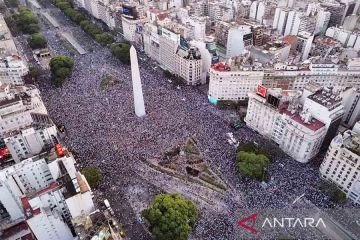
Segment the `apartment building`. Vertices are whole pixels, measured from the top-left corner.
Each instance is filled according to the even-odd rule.
[[[58,145],[48,151],[1,170],[0,171],[0,206],[2,210],[2,217],[0,220],[0,236],[8,236],[3,239],[13,239],[14,232],[13,228],[20,224],[25,225],[30,229],[35,239],[47,239],[47,237],[60,240],[67,239],[73,239],[74,237],[71,231],[73,228],[71,220],[84,214],[88,214],[94,210],[91,190],[84,176],[75,169],[75,160],[70,152]],[[27,229],[24,226],[24,235]]]
[[[268,89],[260,85],[258,87],[256,93],[252,92],[249,93],[249,100],[247,112],[245,119],[247,126],[276,142],[281,149],[300,162],[305,163],[314,157],[327,142],[328,139],[333,137],[336,131],[343,114],[343,108],[341,104],[341,99],[328,89],[322,88],[314,84],[309,86],[303,91],[275,89]]]
[[[0,83],[9,84],[19,85],[23,85],[24,83],[24,77],[28,74],[29,70],[26,64],[19,56],[15,55],[8,56],[4,55],[6,56],[0,57]]]
[[[41,116],[47,115],[47,111],[40,96],[40,92],[36,87],[32,85],[20,86],[12,88],[8,85],[1,85],[3,89],[0,89],[0,135],[4,137],[4,134],[19,130],[28,126],[32,124],[37,118],[41,118]]]
[[[334,138],[329,146],[328,150],[322,163],[320,167],[320,176],[324,179],[334,183],[338,188],[346,194],[348,198],[349,198],[356,203],[360,204],[360,156],[359,158],[360,151],[359,147],[360,143],[360,133],[357,126],[360,123],[357,123],[353,130],[348,130],[342,134],[340,134]]]
[[[219,100],[243,100],[247,98],[249,92],[255,91],[257,86],[261,83],[264,75],[264,71],[252,71],[252,69],[244,67],[240,68],[234,65],[232,67],[227,64],[223,63],[219,63],[212,65],[209,71],[209,75],[210,79],[208,97],[211,102],[215,102]]]
[[[47,121],[37,122],[32,123],[31,125],[20,130],[18,130],[5,134],[4,134],[3,138],[7,148],[12,156],[12,157],[15,162],[19,162],[22,160],[38,154],[52,146],[58,142],[58,132],[56,127],[49,118],[46,118]]]
[[[199,51],[196,47],[191,47],[187,49],[182,49],[184,48],[179,47],[176,53],[176,71],[179,76],[183,79],[184,79],[187,85],[197,85],[205,83],[206,79],[206,76],[202,76],[202,62],[201,55]]]

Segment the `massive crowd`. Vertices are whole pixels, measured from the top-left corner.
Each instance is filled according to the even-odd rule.
[[[226,133],[232,131],[226,119],[227,111],[221,111],[207,101],[207,97],[196,88],[183,86],[179,88],[170,83],[158,70],[154,70],[150,60],[140,63],[140,68],[147,116],[143,118],[137,118],[134,113],[130,66],[123,65],[112,56],[109,50],[92,41],[80,28],[71,28],[79,43],[83,43],[90,51],[84,55],[74,54],[75,65],[72,77],[60,88],[55,88],[46,76],[38,83],[46,106],[55,122],[64,125],[66,130],[64,142],[75,154],[80,167],[94,165],[100,168],[104,176],[100,189],[112,203],[115,211],[119,216],[122,224],[139,239],[148,239],[149,236],[145,230],[136,226],[137,215],[131,213],[127,188],[137,185],[154,195],[159,191],[159,182],[151,182],[151,177],[143,177],[139,168],[140,158],[159,159],[165,151],[177,145],[183,144],[187,137],[193,136],[210,167],[220,173],[222,178],[231,186],[231,190],[222,197],[228,208],[227,212],[219,212],[210,208],[201,213],[199,221],[193,233],[195,239],[238,239],[236,222],[238,218],[237,211],[246,208],[263,209],[268,208],[301,210],[293,201],[302,194],[318,207],[329,207],[329,200],[319,191],[315,184],[319,182],[318,169],[310,164],[304,165],[279,152],[268,170],[271,177],[270,182],[265,185],[255,181],[241,178],[235,169],[235,149],[226,140]],[[256,142],[265,147],[274,148],[274,144],[245,127],[233,133],[240,142]],[[71,55],[56,37],[55,31],[46,29],[49,47],[54,55]],[[100,83],[104,74],[110,74],[121,82],[105,90],[100,90]],[[304,233],[294,232],[291,236],[302,238]],[[163,175],[164,188],[170,176]],[[60,22],[67,22],[64,17]]]

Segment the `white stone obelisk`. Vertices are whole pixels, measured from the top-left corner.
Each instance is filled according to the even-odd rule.
[[[142,117],[146,115],[142,89],[141,79],[140,78],[140,74],[136,49],[132,46],[131,45],[130,51],[131,69],[132,77],[133,89],[134,101],[135,113],[138,117]]]

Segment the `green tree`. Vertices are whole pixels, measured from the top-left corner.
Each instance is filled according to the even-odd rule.
[[[62,85],[66,78],[70,76],[73,68],[74,62],[71,58],[64,56],[55,56],[57,57],[53,57],[50,61],[50,69],[52,74],[52,78],[56,86],[62,86]]]
[[[95,37],[97,34],[101,34],[102,32],[96,25],[90,22],[89,24],[85,26],[84,30],[91,35],[93,36],[91,37]]]
[[[47,42],[45,37],[41,34],[39,33],[35,33],[33,34],[32,34],[28,41],[31,48],[34,49],[45,48],[47,46]]]
[[[81,172],[85,177],[89,184],[91,188],[97,188],[99,185],[101,181],[102,176],[101,172],[98,168],[94,167],[86,167],[82,169]]]
[[[157,240],[187,240],[189,234],[197,219],[198,213],[195,205],[191,201],[184,198],[178,194],[160,194],[156,196],[156,197],[151,207],[143,212],[143,216],[150,224],[150,229],[153,234]]]
[[[107,45],[113,43],[114,41],[113,35],[110,33],[102,33],[100,34],[96,34],[95,36],[95,40],[99,43],[103,45]]]
[[[91,24],[92,23],[88,20],[84,20],[80,22],[80,27],[84,30],[87,25]]]
[[[330,195],[330,200],[336,203],[344,203],[346,201],[346,197],[347,198],[345,193],[338,189],[337,189],[333,191],[332,191]]]
[[[116,43],[111,46],[111,51],[114,56],[119,59],[122,63],[126,64],[130,64],[130,45],[125,43]]]
[[[32,80],[35,80],[35,82],[40,75],[40,72],[38,68],[34,66],[30,66],[29,69],[29,75],[31,76]]]
[[[27,34],[31,34],[35,33],[39,31],[38,20],[36,16],[32,13],[30,9],[26,8],[19,8],[19,12],[16,17],[16,22],[18,27],[23,33]]]
[[[329,196],[330,200],[334,202],[335,203],[343,203],[345,202],[347,197],[346,194],[339,189],[338,189],[337,185],[336,185],[333,183],[325,181],[322,181],[319,186],[319,189],[323,192]]]
[[[81,13],[77,11],[75,15],[73,16],[72,20],[76,22],[78,24],[82,21],[86,19],[86,17]]]
[[[30,23],[26,29],[22,30],[23,33],[27,34],[31,34],[39,32],[40,28],[38,25],[39,24],[32,23],[31,25]]]
[[[261,155],[258,155],[252,152],[249,152],[239,151],[236,158],[237,160],[237,166],[240,173],[246,176],[260,180],[263,180],[265,173],[266,168],[269,164],[270,162],[268,158],[264,155],[260,154]]]
[[[56,6],[63,11],[66,9],[68,9],[72,8],[70,3],[66,1],[60,1],[62,2],[58,2],[57,1]]]

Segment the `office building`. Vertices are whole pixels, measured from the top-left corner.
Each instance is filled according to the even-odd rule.
[[[320,176],[324,179],[333,183],[342,191],[347,195],[347,197],[356,203],[360,204],[360,159],[359,157],[360,151],[359,147],[360,143],[360,133],[357,126],[360,123],[357,123],[353,130],[348,130],[345,132],[336,136],[332,141],[330,145],[323,161],[320,167]]]
[[[206,77],[206,76],[201,75],[203,74],[202,69],[202,61],[200,51],[196,47],[184,48],[179,47],[177,51],[176,52],[176,71],[177,75],[184,79],[186,84],[189,85],[197,85],[205,83]]]
[[[12,132],[27,127],[31,124],[38,119],[43,117],[47,118],[47,111],[40,96],[40,92],[36,87],[32,85],[20,86],[12,88],[8,85],[4,85],[0,92],[0,135],[4,137],[4,134]]]
[[[256,92],[249,92],[249,101],[247,113],[245,119],[247,126],[276,142],[281,149],[298,161],[305,163],[317,155],[323,145],[327,143],[328,139],[333,137],[336,131],[343,114],[343,108],[341,104],[341,99],[332,92],[331,89],[322,88],[316,85],[311,85],[305,88],[303,92],[295,90],[269,89],[259,85]]]
[[[215,103],[220,100],[232,100],[236,101],[241,100],[245,100],[248,96],[248,92],[254,91],[259,83],[260,85],[263,78],[264,72],[260,70],[261,71],[253,71],[253,67],[246,66],[246,64],[241,64],[243,63],[242,59],[235,59],[232,63],[228,64],[224,63],[219,63],[215,64],[210,68],[209,73],[210,80],[209,83],[209,88],[208,97],[210,102]]]
[[[0,57],[0,83],[9,84],[19,85],[23,85],[24,83],[24,77],[28,74],[29,70],[27,65],[26,64],[19,56],[15,55],[10,55],[12,56],[6,56]]]

